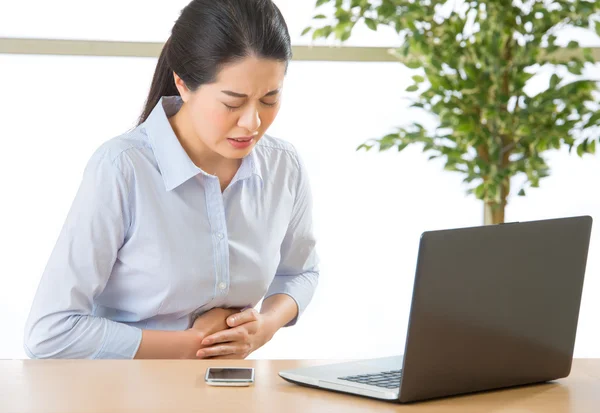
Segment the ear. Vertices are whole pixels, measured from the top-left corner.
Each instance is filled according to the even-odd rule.
[[[189,100],[191,93],[187,87],[184,81],[174,72],[173,71],[174,81],[176,86],[183,101],[186,102]]]

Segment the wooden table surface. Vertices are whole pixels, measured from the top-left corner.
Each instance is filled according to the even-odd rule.
[[[188,361],[170,360],[135,361],[43,360],[0,360],[0,412],[5,413],[83,413],[100,412],[104,413],[201,412],[282,412],[286,413],[299,412],[394,412],[398,411],[474,413],[491,412],[498,413],[553,412],[600,413],[600,359],[574,359],[572,372],[568,378],[544,384],[442,399],[405,405],[303,387],[286,382],[276,374],[280,370],[310,365],[333,363],[329,361],[301,360]],[[204,383],[204,374],[208,366],[253,366],[256,370],[255,386],[242,388],[211,387]]]

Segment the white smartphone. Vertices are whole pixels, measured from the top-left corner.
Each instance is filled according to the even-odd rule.
[[[208,385],[217,386],[249,386],[254,383],[254,368],[232,367],[210,367],[206,369],[205,381]]]

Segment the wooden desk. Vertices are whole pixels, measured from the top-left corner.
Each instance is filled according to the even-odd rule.
[[[35,412],[78,413],[100,412],[105,413],[130,412],[142,413],[163,412],[183,413],[192,412],[264,412],[268,413],[357,412],[444,412],[467,413],[471,412],[518,413],[533,412],[556,413],[560,412],[591,413],[600,412],[600,359],[576,359],[569,378],[552,383],[403,405],[297,386],[284,381],[276,375],[279,370],[314,364],[332,363],[328,361],[224,361],[132,361],[20,360],[0,361],[0,413],[31,413]],[[256,382],[253,387],[241,388],[209,387],[204,382],[204,374],[207,366],[232,365],[255,366]]]

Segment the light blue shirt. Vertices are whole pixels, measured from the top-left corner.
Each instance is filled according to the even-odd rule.
[[[81,184],[41,279],[25,328],[25,350],[30,358],[134,358],[141,341],[142,329],[163,330],[185,330],[194,317],[215,307],[253,307],[263,298],[280,293],[289,295],[296,301],[300,315],[310,302],[318,281],[317,257],[312,227],[312,200],[306,171],[292,144],[265,135],[245,158],[229,186],[222,192],[218,178],[203,171],[192,162],[180,144],[167,119],[181,108],[181,98],[167,97],[161,99],[145,122],[130,132],[106,142],[94,153],[86,167]]]

